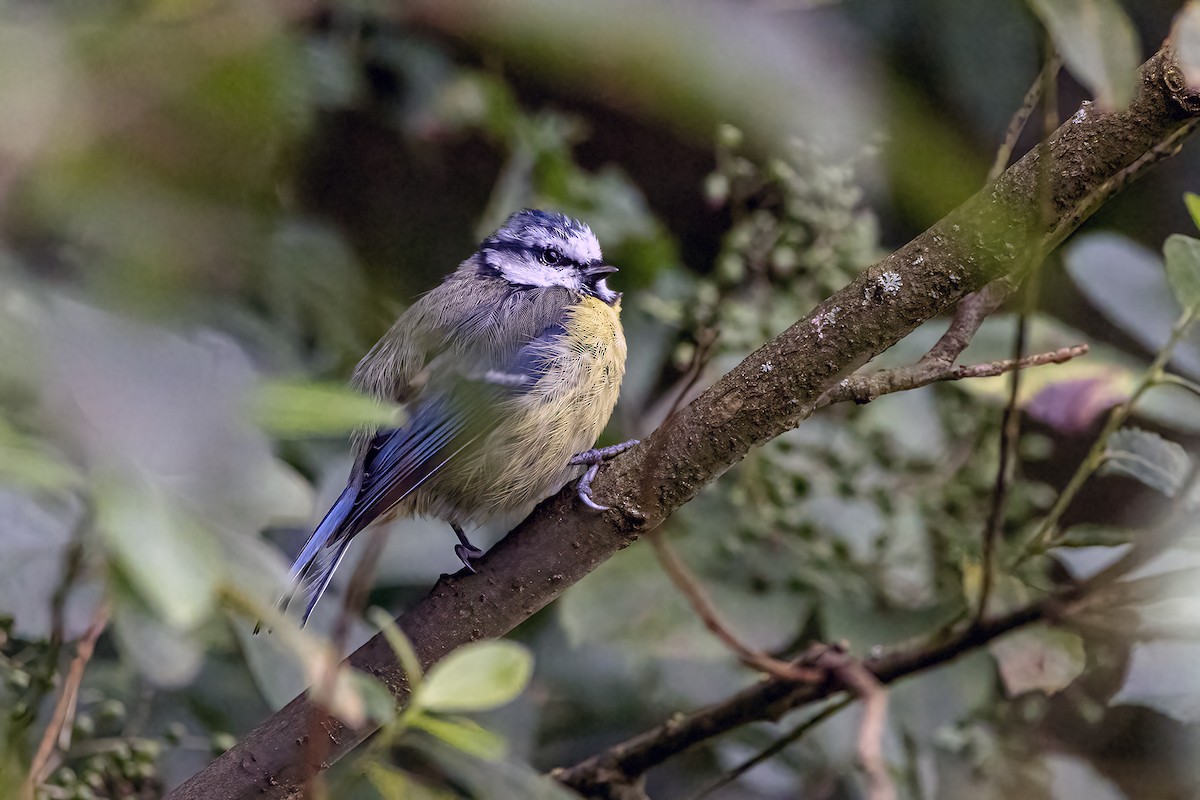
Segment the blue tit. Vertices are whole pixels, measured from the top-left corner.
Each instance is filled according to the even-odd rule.
[[[607,287],[607,277],[617,269],[603,262],[599,243],[588,226],[558,213],[526,209],[514,214],[440,285],[413,303],[356,367],[351,383],[367,395],[403,404],[408,414],[403,427],[361,433],[355,437],[353,466],[346,487],[302,549],[291,570],[293,589],[306,591],[305,623],[354,537],[374,521],[422,514],[448,521],[460,540],[454,550],[467,568],[482,551],[471,544],[463,530],[496,514],[528,509],[589,467],[579,484],[580,498],[594,509],[589,483],[601,461],[637,442],[588,451],[606,425],[616,403],[624,372],[627,348],[619,317],[621,294]]]

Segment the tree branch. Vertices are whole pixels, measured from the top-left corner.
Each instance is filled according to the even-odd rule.
[[[427,597],[397,620],[425,666],[466,642],[504,635],[643,533],[654,528],[754,448],[795,427],[813,412],[823,392],[930,318],[950,310],[965,295],[1018,270],[1030,251],[1056,246],[1097,207],[1091,198],[1115,176],[1172,137],[1200,110],[1200,95],[1189,90],[1172,58],[1162,50],[1141,67],[1139,92],[1128,110],[1108,115],[1084,107],[1054,134],[1044,151],[1028,153],[994,182],[919,237],[871,267],[797,323],[756,351],[633,449],[607,466],[593,484],[597,499],[613,509],[600,515],[586,511],[569,488],[546,501],[477,563],[478,573],[442,578]],[[306,762],[302,743],[313,708],[300,696],[169,796],[173,800],[299,797],[306,778],[341,757],[371,733],[370,727],[353,731],[335,723],[326,727],[331,751],[321,763]],[[349,664],[378,678],[403,702],[408,686],[389,646],[380,634],[351,655]],[[973,636],[992,636],[1047,613],[1042,606],[985,622]],[[1036,200],[1038,169],[1047,170],[1053,220],[1046,226]],[[908,661],[877,663],[871,670],[883,681],[898,670],[921,668],[910,653]],[[775,698],[748,695],[747,702],[771,701],[770,710],[797,690],[790,686]]]

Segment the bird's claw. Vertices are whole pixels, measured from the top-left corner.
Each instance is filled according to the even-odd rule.
[[[640,443],[636,438],[621,443],[603,448],[595,448],[577,454],[570,459],[569,464],[574,465],[588,465],[588,469],[577,483],[577,494],[581,502],[589,508],[597,512],[607,511],[610,507],[596,502],[592,496],[591,484],[597,474],[601,463],[622,453]]]
[[[454,546],[454,551],[468,571],[476,574],[476,570],[471,563],[473,559],[480,557],[484,553],[481,549],[472,545],[460,543]]]
[[[641,442],[637,439],[633,439],[603,448],[595,448],[581,452],[571,457],[568,464],[575,465],[597,465],[618,455],[630,449]]]

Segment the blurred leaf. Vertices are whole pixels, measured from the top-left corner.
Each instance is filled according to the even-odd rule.
[[[351,728],[360,728],[366,725],[372,703],[375,711],[379,712],[378,693],[373,692],[369,695],[363,694],[364,681],[356,675],[354,670],[341,664],[332,653],[323,646],[319,648],[306,648],[303,654],[303,661],[307,671],[306,680],[309,684],[308,693],[311,702],[321,706]]]
[[[110,482],[96,493],[96,528],[101,534],[115,565],[149,607],[168,624],[183,629],[195,627],[206,618],[214,605],[216,588],[221,574],[220,551],[212,535],[174,507],[162,493],[152,488]]]
[[[475,757],[488,761],[497,761],[507,754],[507,745],[503,737],[484,728],[472,720],[463,718],[446,718],[423,714],[417,714],[410,722],[411,726],[424,731],[453,747]]]
[[[84,512],[82,505],[74,500],[59,502],[40,501],[26,493],[7,487],[0,487],[0,586],[0,614],[13,617],[13,632],[22,637],[44,639],[50,637],[52,598],[61,580],[67,549],[78,535],[76,529]],[[66,636],[71,637],[81,635],[91,616],[95,594],[76,591],[70,594],[65,616]]]
[[[543,775],[526,765],[512,762],[479,759],[455,747],[449,746],[440,739],[423,734],[416,734],[403,740],[404,744],[417,751],[418,758],[414,758],[410,751],[401,753],[402,763],[412,763],[422,757],[432,762],[431,768],[422,768],[422,774],[438,774],[445,776],[446,784],[456,790],[456,795],[489,800],[579,800],[579,796],[548,776]]]
[[[1166,241],[1164,248],[1167,275],[1178,303],[1185,309],[1200,309],[1200,240],[1174,233]]]
[[[1131,704],[1147,707],[1187,724],[1200,722],[1200,670],[1195,669],[1200,660],[1200,644],[1192,642],[1163,642],[1138,644],[1134,646],[1125,679],[1120,689],[1110,701],[1111,706]]]
[[[12,167],[21,167],[41,150],[68,132],[76,136],[84,123],[80,107],[84,103],[78,95],[79,77],[74,74],[76,67],[67,42],[48,14],[7,14],[0,21],[0,103],[6,111],[0,117],[0,156]]]
[[[1176,59],[1185,76],[1188,85],[1193,88],[1200,87],[1200,2],[1189,0],[1177,13],[1173,24],[1170,38]],[[1189,194],[1185,196],[1194,219],[1200,219],[1194,209],[1195,195]],[[1200,228],[1200,220],[1196,223]]]
[[[276,457],[266,436],[245,419],[245,403],[257,380],[246,353],[226,335],[200,328],[183,333],[137,321],[57,296],[42,313],[40,333],[44,342],[40,413],[55,421],[54,435],[97,475],[146,483],[145,491],[160,494],[159,502],[200,522],[209,530],[254,535],[266,524],[307,517],[311,506],[311,489],[297,471]]]
[[[1064,799],[1075,798],[1091,800],[1125,800],[1126,795],[1092,763],[1085,759],[1063,755],[1054,754],[1046,756],[1045,763],[1050,772],[1051,780],[1050,785],[1052,797]]]
[[[1085,546],[1054,548],[1049,551],[1076,581],[1082,581],[1091,577],[1121,558],[1130,548],[1131,544],[1117,544],[1119,545]]]
[[[650,548],[628,548],[596,569],[556,603],[561,624],[573,646],[592,643],[621,648],[627,658],[650,661],[687,655],[690,660],[731,661],[729,650],[710,633],[663,571]],[[724,581],[701,566],[695,568],[727,622],[750,644],[769,651],[786,645],[799,631],[811,611],[811,600],[789,591],[762,592],[741,584],[736,579]],[[795,563],[777,556],[771,560],[790,573]],[[698,544],[683,554],[690,562],[699,549]],[[718,517],[704,514],[709,523]]]
[[[296,652],[296,643],[287,635],[276,635],[273,626],[258,634],[253,633],[253,623],[241,616],[231,616],[230,626],[240,646],[247,667],[260,694],[270,708],[276,712],[307,688],[309,671],[303,660]]]
[[[1021,630],[994,641],[988,645],[988,650],[996,660],[1008,696],[1015,697],[1030,691],[1042,691],[1048,694],[1054,694],[1069,686],[1086,668],[1086,657],[1082,639],[1074,633],[1044,626],[1036,626]]]
[[[412,696],[413,705],[429,711],[444,712],[480,711],[506,704],[516,698],[527,686],[533,672],[533,657],[526,647],[503,639],[468,644],[455,650],[431,668]]]
[[[1139,40],[1132,24],[1116,0],[1029,0],[1030,5],[1048,31],[1065,63],[1075,77],[1092,91],[1101,110],[1110,112],[1124,109],[1132,99],[1135,87],[1136,71],[1141,62]]]
[[[396,715],[398,708],[396,699],[382,682],[373,676],[358,670],[346,668],[342,670],[346,677],[351,688],[360,698],[366,718],[382,723],[388,721]]]
[[[1168,440],[1153,432],[1127,427],[1114,432],[1109,438],[1106,446],[1105,460],[1100,470],[1101,474],[1121,474],[1135,479],[1169,497],[1173,497],[1179,489],[1189,469],[1190,459],[1183,447],[1177,443]]]
[[[402,771],[385,765],[376,761],[369,761],[365,767],[368,778],[384,800],[453,800],[457,796],[449,791],[441,791],[431,788],[409,776]]]
[[[299,666],[301,691],[306,686],[309,699],[352,728],[361,728],[372,714],[382,714],[378,721],[387,721],[394,713],[394,702],[385,688],[368,675],[360,674],[342,662],[330,643],[304,628],[273,604],[262,602],[254,592],[246,591],[234,583],[223,586],[226,601],[252,619],[261,620],[265,634],[251,634],[252,625],[247,619],[234,623],[257,681],[264,695],[274,704],[287,703],[290,688],[278,680],[279,675],[295,676]]]
[[[423,672],[421,668],[419,659],[412,644],[390,614],[377,607],[371,607],[367,613],[367,618],[380,629],[395,653],[408,681],[410,688],[415,688],[423,679]]]
[[[362,427],[397,426],[404,423],[403,411],[397,406],[385,404],[343,385],[276,380],[263,382],[254,393],[251,414],[256,423],[271,434],[281,437],[298,437],[347,433]]]
[[[364,313],[371,301],[360,267],[346,242],[331,227],[309,220],[285,219],[273,233],[269,243],[269,254],[262,273],[261,303],[270,310],[270,322],[275,331],[289,342],[302,341],[309,337],[338,355],[361,352],[365,347],[361,335],[365,322],[373,321],[372,315]]]
[[[926,220],[931,224],[977,190],[986,177],[987,166],[978,149],[954,125],[948,125],[931,98],[918,87],[894,78],[887,84],[882,96],[889,114],[888,131],[884,163],[896,197],[901,198],[919,222]]]
[[[1075,435],[1086,433],[1108,410],[1122,402],[1125,398],[1114,386],[1113,376],[1108,379],[1104,377],[1088,377],[1072,379],[1061,379],[1044,386],[1026,405],[1026,410],[1030,417],[1051,427],[1064,434]]]
[[[1096,309],[1150,352],[1156,352],[1168,341],[1173,323],[1179,317],[1181,309],[1167,280],[1162,261],[1156,254],[1124,237],[1113,233],[1098,233],[1079,237],[1064,250],[1064,262],[1073,281]],[[1200,374],[1200,350],[1195,345],[1195,338],[1181,342],[1172,355],[1173,362],[1192,375]]]
[[[1070,528],[1055,539],[1056,545],[1064,547],[1108,547],[1129,543],[1132,539],[1135,532],[1131,529],[1098,524],[1081,524]]]
[[[84,488],[84,478],[75,466],[51,451],[46,444],[16,430],[0,417],[0,482],[6,481],[29,488],[47,490],[70,490]]]
[[[866,95],[867,81],[855,81],[857,63],[838,57],[844,44],[836,28],[815,17],[802,26],[781,27],[769,16],[743,13],[717,4],[678,8],[672,5],[624,0],[599,6],[541,0],[472,0],[452,6],[427,1],[413,7],[418,19],[458,39],[480,45],[578,95],[592,94],[646,120],[653,120],[694,141],[706,141],[717,124],[734,118],[753,140],[781,150],[793,136],[858,149],[873,105]],[[820,67],[833,61],[841,67],[833,72]],[[608,87],[622,85],[618,101]]]
[[[204,655],[204,644],[195,631],[186,631],[167,623],[143,603],[140,598],[132,597],[118,592],[113,612],[112,629],[118,649],[124,659],[131,664],[151,683],[163,687],[180,687],[192,681],[202,666]]]
[[[1198,228],[1200,228],[1200,195],[1188,191],[1184,196],[1185,205],[1194,224]],[[1194,7],[1200,8],[1195,0],[1190,5]]]

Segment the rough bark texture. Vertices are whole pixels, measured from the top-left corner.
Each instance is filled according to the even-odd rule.
[[[993,183],[913,241],[871,267],[804,318],[756,351],[638,446],[603,469],[594,485],[597,499],[613,509],[596,515],[581,506],[569,488],[548,500],[477,563],[479,574],[444,577],[424,600],[397,620],[426,666],[465,642],[504,635],[620,550],[663,521],[755,447],[792,428],[812,412],[820,394],[925,321],[952,308],[960,298],[1017,269],[1036,248],[1059,243],[1096,207],[1091,199],[1124,168],[1165,142],[1200,110],[1200,98],[1188,89],[1169,55],[1161,51],[1141,67],[1139,93],[1127,112],[1102,116],[1087,104],[1054,134],[1047,146],[1029,153]],[[325,717],[313,723],[314,708],[300,696],[169,796],[173,800],[300,797],[307,778],[358,745],[372,730],[350,730]],[[405,681],[388,645],[379,635],[350,656],[350,664],[381,679],[402,702],[406,694]],[[321,731],[323,758],[313,759],[307,741],[310,731]],[[1038,196],[1049,198],[1049,212],[1039,209]]]

